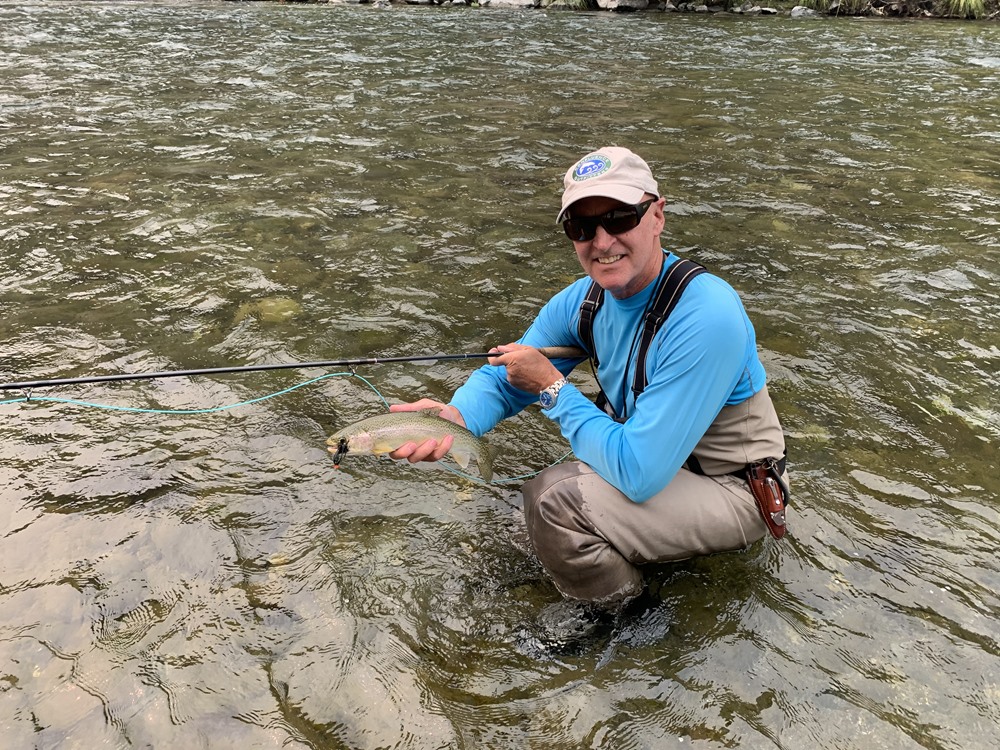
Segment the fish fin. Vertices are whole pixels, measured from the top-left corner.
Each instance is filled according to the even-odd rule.
[[[477,464],[482,479],[488,484],[492,483],[493,473],[493,463],[499,452],[498,448],[487,445],[480,453],[477,459]]]
[[[433,406],[435,407],[430,407],[419,410],[419,413],[427,415],[436,417],[440,417],[444,407],[442,406]]]
[[[464,469],[468,468],[471,457],[470,453],[461,449],[455,449],[454,446],[450,452],[453,459]]]

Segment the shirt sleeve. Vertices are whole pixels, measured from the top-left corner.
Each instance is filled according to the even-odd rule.
[[[732,394],[746,367],[748,346],[752,347],[754,338],[738,297],[729,286],[705,275],[690,284],[689,292],[700,282],[700,293],[685,295],[652,342],[647,359],[648,386],[636,401],[633,415],[622,425],[596,408],[578,389],[567,387],[562,390],[555,406],[544,414],[557,422],[577,457],[632,500],[641,503],[656,494],[671,481]]]
[[[499,422],[516,414],[538,400],[538,395],[515,388],[508,383],[506,368],[487,364],[472,373],[467,381],[453,394],[450,404],[458,409],[466,423],[466,427],[477,436],[481,436],[495,427]],[[582,346],[577,333],[573,328],[579,302],[575,288],[582,282],[589,284],[589,279],[585,278],[556,294],[543,307],[530,327],[517,342],[531,347],[562,346]],[[557,359],[552,363],[566,377],[581,360]]]

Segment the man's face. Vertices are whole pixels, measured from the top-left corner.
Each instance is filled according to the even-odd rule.
[[[623,299],[638,293],[656,278],[661,268],[662,256],[659,238],[664,225],[663,207],[666,200],[661,198],[652,203],[636,227],[620,234],[610,234],[603,226],[597,225],[594,239],[572,242],[582,267],[588,275],[616,298]],[[627,208],[627,204],[606,197],[588,197],[572,203],[569,214],[574,217],[593,217],[602,215],[614,209]],[[653,198],[647,194],[643,200]]]

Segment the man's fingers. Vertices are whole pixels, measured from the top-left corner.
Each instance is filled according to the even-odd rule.
[[[453,443],[453,436],[447,435],[438,443],[435,441],[428,441],[436,444],[436,450],[432,452],[433,460],[438,461],[442,460],[448,453]]]
[[[435,409],[439,411],[444,408],[445,404],[428,398],[424,398],[412,403],[396,404],[390,405],[390,412],[424,411],[430,409]]]
[[[444,458],[452,446],[453,436],[447,435],[439,442],[434,439],[429,439],[419,444],[412,442],[407,442],[388,455],[392,458],[398,460],[406,460],[412,463],[418,463],[424,461],[438,461]]]
[[[390,458],[397,460],[409,459],[409,458],[418,447],[416,443],[412,442],[407,442],[397,448],[396,450],[389,453]]]

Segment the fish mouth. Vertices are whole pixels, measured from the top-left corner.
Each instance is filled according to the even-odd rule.
[[[603,265],[608,265],[612,264],[616,262],[624,257],[624,255],[618,254],[618,255],[603,257],[596,258],[596,263]]]
[[[345,438],[340,438],[336,444],[336,449],[334,449],[333,436],[327,442],[331,447],[327,449],[334,454],[334,466],[338,468],[342,459],[349,451],[348,440]]]

